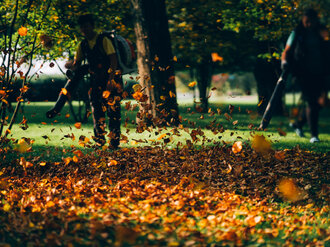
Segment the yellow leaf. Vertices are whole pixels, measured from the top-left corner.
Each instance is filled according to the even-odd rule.
[[[133,92],[141,91],[142,87],[140,84],[134,84],[132,87],[132,89],[135,91]]]
[[[45,166],[46,164],[46,162],[40,162],[39,166],[40,165],[41,166]]]
[[[171,91],[169,91],[169,94],[171,98],[173,98],[177,96]]]
[[[21,153],[24,153],[31,150],[31,145],[29,143],[28,144],[24,138],[22,139],[20,139],[17,144],[17,145],[14,149]]]
[[[63,95],[67,95],[68,91],[67,93],[67,89],[63,88],[62,87],[61,92]]]
[[[260,153],[265,154],[271,151],[271,145],[269,141],[265,139],[266,138],[262,135],[254,135],[253,138],[252,143],[252,147],[256,152]]]
[[[4,203],[3,210],[6,212],[10,211],[11,207],[7,202],[5,205]]]

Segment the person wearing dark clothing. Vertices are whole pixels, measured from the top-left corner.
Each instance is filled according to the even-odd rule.
[[[85,38],[78,46],[75,58],[73,63],[67,63],[66,67],[72,69],[73,73],[65,86],[66,91],[60,93],[59,97],[54,107],[46,113],[48,118],[55,117],[62,109],[71,92],[73,92],[79,82],[85,75],[89,73],[91,78],[90,83],[89,97],[92,110],[94,129],[94,135],[93,139],[101,146],[105,144],[105,113],[106,111],[109,119],[109,128],[110,132],[107,136],[111,139],[109,147],[113,149],[118,149],[120,138],[121,112],[120,104],[123,84],[120,70],[118,70],[118,66],[116,54],[114,47],[110,39],[101,34],[97,33],[94,29],[94,21],[92,15],[81,15],[78,20],[81,32]],[[82,65],[83,60],[87,60],[88,64]]]
[[[304,138],[304,134],[302,130],[304,124],[308,121],[311,133],[310,143],[319,142],[318,134],[318,124],[319,112],[321,108],[319,97],[326,95],[326,74],[329,69],[329,33],[327,29],[320,24],[317,13],[312,9],[307,9],[304,14],[301,21],[289,37],[284,51],[282,55],[282,70],[289,70],[292,74],[294,79],[301,90],[303,100],[307,102],[307,106],[305,110],[299,117],[297,121],[292,125],[296,130],[297,135]]]

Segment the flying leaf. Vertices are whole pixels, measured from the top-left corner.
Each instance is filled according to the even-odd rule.
[[[67,93],[67,89],[63,88],[62,87],[61,92],[63,95],[67,95],[68,91]]]
[[[81,122],[77,122],[73,125],[78,129],[82,128],[81,127]]]
[[[256,152],[260,153],[265,154],[271,151],[271,145],[269,141],[265,139],[266,138],[262,135],[254,135],[252,141],[252,147]]]
[[[27,34],[27,30],[28,32],[27,28],[22,26],[22,28],[21,26],[18,30],[19,35],[22,36],[26,36]]]
[[[133,92],[141,91],[142,90],[142,86],[139,84],[134,84],[132,87],[132,89],[135,91]]]
[[[219,54],[217,53],[213,53],[211,54],[212,58],[212,61],[215,62],[220,61],[218,62],[223,62],[224,58],[223,60],[223,57],[219,56]]]
[[[232,147],[232,150],[234,154],[236,154],[242,151],[242,142],[240,141],[238,141],[234,143]]]
[[[294,202],[302,199],[302,197],[303,191],[298,187],[293,179],[287,179],[289,178],[281,180],[278,186],[279,191],[280,191],[284,198],[290,201]]]
[[[195,81],[191,82],[188,84],[188,87],[192,87],[196,86],[197,82]]]
[[[110,96],[110,93],[111,95],[110,91],[106,91],[108,90],[104,91],[103,90],[102,97],[106,99]]]
[[[16,147],[15,146],[15,150],[16,150],[21,153],[23,153],[27,152],[31,150],[31,145],[23,138],[19,140]]]

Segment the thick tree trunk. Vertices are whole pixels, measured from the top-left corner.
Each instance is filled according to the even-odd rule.
[[[148,97],[146,104],[141,104],[142,108],[139,113],[139,117],[145,119],[152,119],[153,123],[157,125],[164,124],[178,124],[178,108],[177,103],[173,64],[173,57],[171,47],[170,35],[168,29],[168,22],[164,0],[131,0],[135,20],[134,24],[138,54],[138,59],[137,61],[140,79],[140,83]]]

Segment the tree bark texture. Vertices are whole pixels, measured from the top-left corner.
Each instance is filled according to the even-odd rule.
[[[210,86],[212,73],[212,69],[211,58],[207,55],[202,61],[201,63],[197,65],[197,78],[200,102],[201,104],[199,108],[201,112],[205,112],[204,113],[208,111],[208,104],[209,92],[208,90]]]
[[[136,36],[137,54],[137,62],[141,85],[148,97],[147,105],[145,103],[139,113],[144,112],[148,119],[151,115],[153,119],[158,119],[158,121],[166,121],[167,124],[178,124],[178,108],[176,96],[176,92],[174,75],[173,60],[169,30],[168,29],[168,22],[164,0],[131,0],[133,15],[135,19],[134,26]]]

